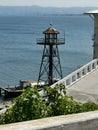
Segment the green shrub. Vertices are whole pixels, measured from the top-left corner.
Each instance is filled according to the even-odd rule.
[[[42,118],[47,117],[62,115],[70,114],[75,113],[85,112],[88,111],[97,110],[98,108],[98,106],[94,103],[90,102],[82,104],[75,101],[73,99],[71,96],[67,96],[66,93],[65,86],[63,85],[56,85],[54,88],[46,87],[43,88],[43,96],[41,96],[37,88],[36,87],[32,88],[27,88],[20,96],[15,99],[14,105],[5,112],[5,114],[0,115],[0,124],[11,123],[17,122],[30,120]]]

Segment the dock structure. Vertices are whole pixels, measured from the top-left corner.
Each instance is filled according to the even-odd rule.
[[[14,88],[6,88],[0,87],[0,96],[4,96],[4,98],[10,98],[19,96],[23,91],[24,90],[17,90]]]
[[[37,85],[37,82],[28,80],[20,80],[19,83],[20,84],[16,86],[12,86],[0,87],[0,96],[4,96],[6,98],[11,98],[19,96],[25,89],[29,87],[33,87]]]

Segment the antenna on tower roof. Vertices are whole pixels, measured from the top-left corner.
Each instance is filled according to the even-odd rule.
[[[50,24],[51,28],[53,26],[52,22],[51,20]]]

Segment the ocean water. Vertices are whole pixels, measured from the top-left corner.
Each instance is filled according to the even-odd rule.
[[[0,16],[0,86],[13,85],[14,85],[18,84],[19,80],[37,80],[38,77],[41,60],[42,53],[43,49],[43,46],[39,45],[36,44],[36,39],[39,38],[43,38],[44,36],[42,32],[50,26],[51,21],[53,25],[60,33],[60,37],[63,37],[65,31],[65,40],[66,44],[65,45],[61,45],[59,46],[59,50],[63,75],[64,76],[65,76],[73,71],[79,67],[85,64],[89,61],[93,59],[93,46],[92,48],[93,43],[92,39],[94,24],[92,19],[88,16],[84,15],[79,15],[81,16],[54,16],[28,17],[24,16],[20,17],[10,16],[6,17]]]

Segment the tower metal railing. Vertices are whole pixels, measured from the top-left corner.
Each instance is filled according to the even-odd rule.
[[[48,39],[50,40],[46,42],[49,43],[47,42],[54,44],[52,43],[57,44],[64,44],[65,43],[65,39],[63,38],[58,38],[57,40],[55,39]],[[45,44],[46,43],[45,38],[38,38],[37,40],[37,44]]]

